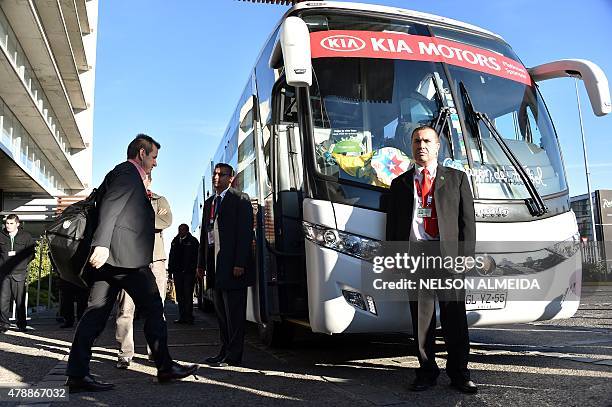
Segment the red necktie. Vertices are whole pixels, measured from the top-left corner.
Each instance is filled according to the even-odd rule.
[[[430,193],[433,195],[432,187],[432,182],[429,176],[429,172],[426,167],[422,171],[423,179],[421,185],[421,191],[422,207],[431,207],[432,211],[431,213],[431,217],[424,217],[424,225],[425,231],[429,236],[433,237],[437,237],[439,232],[438,229],[437,219],[433,200],[433,196],[430,203],[428,200]]]

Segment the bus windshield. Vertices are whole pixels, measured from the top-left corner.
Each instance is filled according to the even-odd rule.
[[[475,70],[448,64],[448,68],[454,93],[459,99],[461,82],[469,94],[474,110],[487,115],[503,138],[505,143],[523,166],[539,194],[543,196],[559,193],[567,189],[564,171],[557,139],[550,117],[539,92],[534,85]],[[485,124],[480,120],[477,130],[466,125],[468,147],[471,153],[472,163],[471,168],[467,169],[476,184],[479,198],[490,199],[522,199],[529,198],[529,193],[518,173]],[[504,55],[520,64],[518,58],[507,45],[494,40],[473,35],[469,35],[446,29],[432,28],[433,33],[437,37],[477,47]]]
[[[395,60],[382,60],[355,58],[322,58],[313,61],[315,84],[311,93],[317,166],[321,173],[342,179],[377,186],[388,187],[394,178],[408,169],[411,164],[411,133],[418,126],[431,124],[440,113],[442,105],[435,89],[448,89],[441,65],[436,63]],[[441,157],[448,158],[452,157],[462,165],[468,163],[465,155],[461,153],[459,136],[456,131],[449,136],[455,138],[451,142],[446,134],[441,139]]]
[[[441,134],[440,164],[462,170],[471,175],[475,186],[475,197],[482,199],[523,199],[531,197],[520,176],[503,150],[482,121],[474,121],[480,130],[461,123],[469,123],[459,87],[461,83],[469,93],[474,109],[488,116],[524,169],[541,196],[559,193],[567,189],[558,143],[549,115],[538,91],[527,75],[521,80],[492,71],[500,65],[515,64],[524,69],[516,56],[505,43],[486,37],[431,27],[435,40],[423,35],[419,25],[407,25],[401,30],[399,23],[371,23],[363,27],[345,17],[305,17],[305,20],[324,49],[345,47],[313,58],[313,84],[311,91],[316,167],[319,172],[343,182],[388,188],[393,179],[411,166],[411,132],[418,126],[436,123],[444,109],[451,110]],[[430,38],[432,42],[460,53],[452,44],[465,44],[468,54],[462,53],[464,59],[474,55],[488,66],[474,68],[428,56],[431,44],[422,45],[416,39]],[[372,58],[373,51],[405,51],[418,54],[417,43],[426,57]],[[322,28],[342,34],[320,40]],[[360,29],[374,34],[364,42],[357,33]],[[393,43],[385,37],[396,38]],[[362,53],[351,52],[351,47]]]

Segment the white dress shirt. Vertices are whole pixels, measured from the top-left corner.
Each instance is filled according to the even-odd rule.
[[[416,187],[416,183],[422,185],[423,176],[422,172],[425,167],[415,164],[415,169],[413,181],[414,192],[413,201],[413,211],[410,235],[410,241],[429,240],[439,240],[436,238],[432,237],[425,232],[425,228],[423,218],[417,217],[417,211],[419,207],[422,207],[421,196],[419,196],[418,190]],[[438,165],[437,160],[433,163],[426,167],[430,175],[428,175],[432,182],[432,189],[436,174]]]
[[[221,203],[225,195],[230,188],[232,186],[228,186],[228,188],[227,188],[219,194],[215,194],[215,200],[218,195],[220,198],[219,204],[220,203]]]

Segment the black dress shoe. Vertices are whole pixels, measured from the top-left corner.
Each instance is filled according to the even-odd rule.
[[[94,392],[105,391],[110,390],[114,388],[114,384],[98,381],[89,375],[84,377],[69,377],[66,382],[66,387],[68,385],[69,393],[88,392]]]
[[[199,365],[195,364],[187,365],[183,366],[173,361],[171,368],[164,370],[160,370],[157,374],[158,382],[163,383],[178,379],[181,379],[193,375],[198,371]]]
[[[185,324],[186,322],[186,321],[182,319],[179,319],[172,321],[176,324]]]
[[[71,328],[75,325],[74,324],[73,322],[69,323],[70,322],[64,322],[61,326],[60,324],[60,328],[64,329],[67,328]]]
[[[209,357],[205,359],[205,363],[213,365],[215,365],[222,361],[225,357],[225,355],[221,354],[218,355],[213,357]]]
[[[20,326],[16,328],[18,329],[17,330],[20,332],[27,332],[28,330],[27,326]]]
[[[470,380],[465,380],[467,381],[457,382],[451,382],[451,386],[459,391],[463,393],[469,394],[473,394],[477,393],[478,389],[477,385],[472,381]]]
[[[243,361],[239,360],[235,360],[225,357],[217,363],[215,364],[211,364],[212,366],[217,367],[237,366],[241,366]]]
[[[410,390],[415,392],[422,391],[429,389],[431,387],[435,386],[437,383],[437,379],[416,378],[410,387]]]

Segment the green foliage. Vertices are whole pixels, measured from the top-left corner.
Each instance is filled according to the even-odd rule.
[[[40,270],[40,278],[43,279],[48,276],[51,272],[51,264],[48,252],[48,245],[45,239],[41,239],[36,242],[35,255],[33,260],[29,263],[28,270],[27,283],[31,285],[36,283],[39,277],[39,268]]]
[[[583,263],[583,281],[593,282],[606,281],[606,260],[601,260],[596,262],[590,263]],[[608,280],[611,276],[608,276]]]
[[[39,304],[46,306],[48,302],[49,288],[49,276],[52,272],[52,268],[48,250],[48,245],[46,239],[40,239],[36,244],[34,259],[29,263],[28,270],[27,280],[29,298],[28,303],[28,307],[36,306],[36,302],[39,277],[41,282]],[[51,295],[52,303],[57,301],[57,278],[52,277],[52,291]]]

